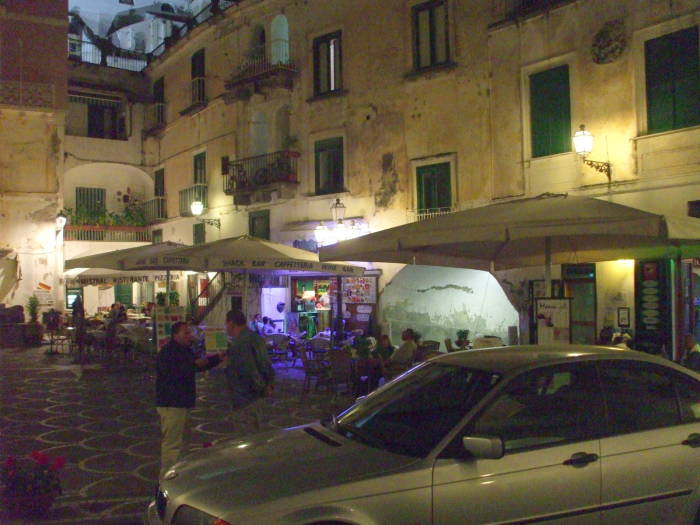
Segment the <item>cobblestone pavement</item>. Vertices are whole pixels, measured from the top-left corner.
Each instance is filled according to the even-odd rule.
[[[64,493],[55,501],[49,516],[30,523],[92,525],[126,525],[141,523],[144,511],[156,487],[159,451],[159,428],[154,403],[154,376],[151,363],[113,362],[74,365],[68,355],[46,356],[44,348],[0,349],[0,461],[4,462],[7,455],[22,456],[38,450],[52,456],[65,456],[68,462],[60,474]],[[275,364],[277,375],[276,391],[264,409],[262,431],[298,425],[324,417],[334,410],[342,409],[350,403],[350,397],[334,397],[323,390],[301,395],[303,371],[283,363]],[[198,380],[198,401],[193,413],[193,448],[205,443],[252,433],[248,422],[238,420],[228,409],[222,370],[214,369]],[[0,508],[0,524],[13,523]]]

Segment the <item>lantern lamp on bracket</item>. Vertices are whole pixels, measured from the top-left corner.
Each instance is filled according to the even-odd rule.
[[[610,162],[589,160],[586,156],[592,152],[594,138],[592,134],[585,129],[585,125],[581,124],[579,130],[574,135],[572,139],[575,152],[581,156],[584,164],[592,168],[601,173],[605,174],[608,180],[609,185],[611,182],[612,171]]]

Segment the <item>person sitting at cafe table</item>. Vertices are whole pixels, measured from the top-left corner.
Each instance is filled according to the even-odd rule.
[[[263,334],[261,335],[268,335],[272,334],[277,333],[274,322],[271,318],[270,318],[266,316],[264,317],[263,318]]]
[[[416,352],[417,352],[419,335],[412,328],[407,328],[401,334],[403,342],[399,348],[395,350],[389,360],[386,370],[387,379],[391,379],[407,370],[412,366]]]
[[[375,351],[376,355],[382,359],[386,363],[388,362],[395,350],[395,347],[391,343],[389,335],[383,333],[380,337],[378,344]]]

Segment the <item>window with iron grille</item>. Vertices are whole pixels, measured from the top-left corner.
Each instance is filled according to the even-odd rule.
[[[193,226],[193,244],[196,245],[204,244],[206,241],[206,232],[204,223],[194,223]]]
[[[97,213],[103,212],[106,208],[105,204],[106,198],[106,192],[105,188],[76,187],[75,201],[76,203],[76,210]]]
[[[206,154],[207,153],[203,152],[198,154],[193,157],[193,162],[194,184],[206,184]]]
[[[336,92],[342,90],[342,61],[341,38],[341,32],[339,31],[316,38],[313,43],[314,69],[314,95],[321,95]]]
[[[154,244],[158,244],[163,242],[163,230],[161,229],[156,229],[158,230],[153,230],[151,234],[152,236],[152,243]]]
[[[115,97],[101,96],[86,94],[75,93],[69,95],[69,109],[66,120],[66,133],[70,135],[94,138],[115,139],[126,139],[126,129],[124,108],[120,99]]]
[[[417,205],[419,212],[438,211],[448,210],[452,207],[450,162],[431,164],[432,165],[421,166],[416,169],[417,181]]]
[[[413,9],[414,53],[414,66],[417,70],[442,64],[449,62],[449,41],[447,0],[436,0],[416,5]]]
[[[700,124],[700,63],[698,25],[690,28],[665,35],[645,42],[645,61],[648,132],[653,133],[693,126]]]
[[[315,142],[315,172],[316,194],[320,195],[323,194],[336,193],[344,191],[344,171],[343,148],[343,137],[338,137]]]

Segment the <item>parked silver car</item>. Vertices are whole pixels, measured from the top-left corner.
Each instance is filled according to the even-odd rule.
[[[168,473],[146,515],[148,525],[213,525],[240,524],[321,525],[541,523],[576,524],[700,524],[700,376],[668,361],[632,351],[600,347],[540,345],[466,351],[438,357],[407,372],[328,421],[228,442],[194,453]]]

